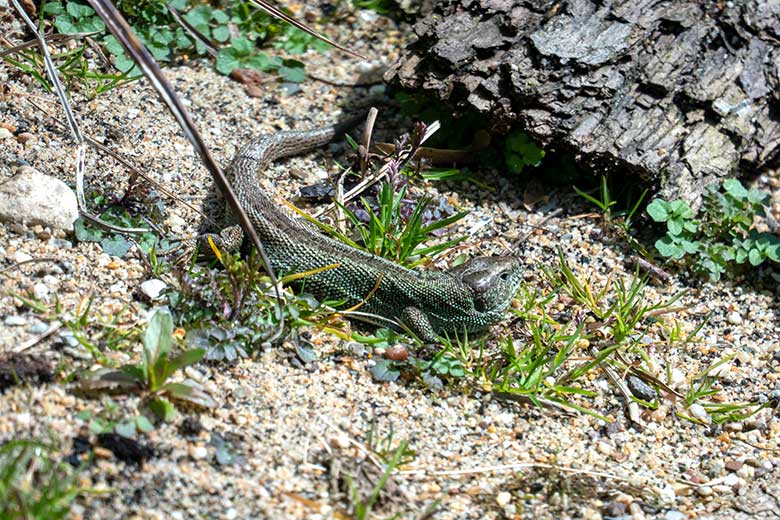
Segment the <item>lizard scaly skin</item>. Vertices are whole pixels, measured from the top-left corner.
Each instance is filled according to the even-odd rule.
[[[424,341],[433,341],[440,332],[477,332],[500,320],[518,288],[522,273],[520,259],[515,257],[476,257],[453,269],[443,272],[411,270],[383,258],[358,250],[322,234],[302,219],[290,216],[260,188],[259,174],[274,160],[306,152],[325,145],[350,125],[346,124],[313,130],[280,132],[262,136],[246,145],[240,150],[226,172],[241,205],[249,216],[263,244],[273,269],[278,273],[307,272],[333,263],[340,266],[305,277],[304,290],[319,299],[343,301],[346,308],[363,303],[358,310],[404,323]],[[221,248],[235,251],[240,245],[244,233],[226,208],[229,225],[217,235],[209,235]]]

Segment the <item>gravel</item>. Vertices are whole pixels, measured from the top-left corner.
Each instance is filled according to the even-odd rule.
[[[770,407],[755,415],[756,428],[731,429],[698,425],[675,416],[675,411],[709,422],[712,418],[702,406],[665,403],[643,415],[644,426],[630,424],[613,388],[599,375],[591,383],[598,394],[588,405],[615,421],[609,424],[585,414],[570,415],[493,399],[478,389],[447,385],[435,392],[408,381],[377,383],[368,370],[381,353],[325,335],[314,336],[319,361],[299,368],[289,361],[295,346],[286,343],[235,363],[201,363],[191,370],[220,405],[208,413],[183,412],[171,423],[161,424],[132,447],[136,462],[125,462],[104,444],[80,484],[112,492],[78,498],[73,513],[86,519],[129,515],[138,518],[335,518],[348,506],[338,468],[354,468],[366,459],[367,435],[408,439],[415,455],[393,479],[391,490],[377,507],[384,517],[408,510],[419,512],[440,499],[437,518],[600,518],[614,514],[665,519],[729,517],[753,504],[777,507],[780,420]],[[683,334],[707,319],[697,341],[667,346],[661,326],[648,330],[648,361],[670,374],[669,384],[684,393],[695,376],[717,361],[733,358],[717,371],[719,399],[739,403],[780,391],[780,348],[778,290],[729,281],[713,284],[677,277],[668,285],[649,285],[645,296],[654,303],[686,290],[677,305]],[[73,312],[92,294],[92,312],[123,327],[144,319],[149,305],[140,298],[151,275],[138,256],[110,257],[97,243],[79,242],[63,231],[39,226],[0,224],[0,268],[35,259],[0,276],[0,357],[31,337],[36,316],[8,294],[34,292],[45,302]],[[525,183],[484,170],[479,177],[496,188],[489,193],[473,185],[427,185],[426,191],[472,213],[459,225],[474,246],[467,253],[498,254],[532,230],[519,248],[526,265],[528,287],[543,287],[541,266],[555,265],[559,246],[570,265],[588,275],[595,286],[616,275],[629,279],[633,272],[623,250],[604,236],[599,219],[582,217],[593,210],[569,191],[549,189],[539,203],[528,202]],[[307,80],[296,95],[286,96],[272,82],[263,87],[260,97],[248,97],[241,85],[215,73],[209,66],[197,62],[165,71],[187,104],[213,153],[224,164],[252,135],[295,127],[304,128],[332,123],[368,100],[369,92]],[[143,82],[136,82],[89,101],[75,91],[72,101],[84,133],[102,141],[196,207],[209,190],[209,178],[166,110]],[[53,98],[6,64],[0,64],[0,80],[9,93],[0,100],[0,123],[28,122],[25,138],[7,137],[0,148],[0,182],[22,163],[72,185],[74,145],[51,121],[62,113]],[[103,413],[101,401],[78,396],[63,382],[8,387],[0,400],[0,439],[56,436],[65,457],[89,424],[76,416],[83,411]],[[303,57],[313,75],[342,83],[380,76],[377,65],[393,62],[404,39],[400,30],[385,18],[361,14],[332,31],[375,60],[361,63],[335,53]],[[332,148],[274,166],[260,182],[270,191],[293,199],[304,172],[333,173]],[[64,367],[59,378],[92,365],[92,358],[68,330],[34,344],[29,352]],[[87,155],[88,187],[108,196],[121,196],[128,176],[118,164],[91,151]],[[175,233],[194,233],[200,216],[183,205],[164,198]],[[757,178],[758,187],[772,191],[773,203],[780,207],[780,175],[773,171]],[[119,417],[134,417],[138,398],[116,399]],[[104,352],[117,365],[141,358],[137,350]],[[633,381],[632,392],[651,401],[656,394]],[[543,223],[546,231],[531,229],[559,206],[567,211]],[[398,124],[389,110],[381,109],[378,126]],[[33,95],[49,114],[36,111],[26,100]],[[6,38],[22,40],[9,29]]]

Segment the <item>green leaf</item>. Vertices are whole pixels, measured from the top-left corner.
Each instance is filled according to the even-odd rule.
[[[135,423],[138,430],[139,431],[144,433],[148,433],[154,429],[153,423],[144,415],[138,415],[135,419]]]
[[[212,37],[218,42],[223,43],[229,40],[230,36],[230,32],[228,26],[219,26],[212,31]]]
[[[215,67],[217,71],[224,75],[229,75],[234,69],[241,68],[241,63],[238,54],[235,49],[228,47],[220,49],[216,60]]]
[[[45,4],[43,11],[45,14],[52,15],[57,15],[61,14],[65,12],[65,8],[61,2],[51,1]]]
[[[152,374],[152,369],[162,357],[170,352],[172,343],[173,321],[170,311],[166,308],[158,308],[153,311],[143,338],[144,352],[144,362],[148,376]],[[147,381],[151,387],[156,386],[156,381]]]
[[[212,13],[212,19],[216,22],[220,24],[226,24],[229,22],[230,18],[223,10],[215,9]]]
[[[663,257],[679,259],[683,257],[685,253],[685,251],[679,244],[675,243],[671,236],[667,235],[656,241],[654,246]]]
[[[157,398],[149,402],[149,409],[159,418],[164,421],[169,422],[175,418],[176,412],[174,405],[168,400],[164,398]]]
[[[375,380],[383,382],[394,382],[399,378],[400,372],[394,365],[392,361],[388,359],[378,359],[370,369],[371,373]]]
[[[278,72],[283,79],[290,82],[296,83],[300,83],[304,81],[306,77],[304,69],[302,64],[299,66],[288,66],[286,65],[279,68]]]
[[[88,223],[80,216],[74,223],[74,229],[77,240],[83,242],[99,242],[103,236],[102,230]]]
[[[124,437],[131,438],[135,436],[136,430],[136,426],[134,421],[127,421],[116,424],[114,428],[115,432],[120,435]]]
[[[236,37],[231,39],[231,46],[235,51],[237,56],[243,57],[244,56],[248,56],[253,52],[254,46],[252,42],[248,38],[242,37]]]
[[[752,189],[748,193],[747,198],[750,203],[755,204],[763,205],[767,204],[767,200],[770,194],[762,190]]]
[[[260,52],[245,60],[244,63],[250,68],[262,71],[272,70],[278,67],[274,64],[267,54],[262,52]]]
[[[212,8],[208,5],[199,5],[189,10],[183,17],[184,19],[201,32],[207,31],[209,27],[209,21],[212,15]]]
[[[111,256],[122,257],[128,252],[132,245],[124,236],[118,234],[111,237],[103,238],[100,242],[102,248],[105,253],[111,255]]]
[[[673,235],[678,235],[682,232],[683,226],[682,221],[678,219],[669,219],[667,222],[667,227],[669,232]]]
[[[681,219],[689,219],[693,217],[693,212],[687,202],[680,200],[675,200],[670,202],[668,206],[671,214],[680,218]]]
[[[200,348],[188,350],[168,361],[167,367],[163,375],[162,381],[166,380],[175,372],[180,369],[198,362],[205,356],[207,350]]]
[[[647,206],[646,211],[655,222],[666,222],[669,217],[668,204],[665,200],[656,199]]]
[[[67,13],[75,19],[79,20],[86,17],[90,17],[95,15],[95,11],[90,6],[77,3],[73,1],[68,1],[66,8]]]
[[[748,196],[748,191],[745,189],[740,181],[736,179],[728,179],[723,182],[723,188],[725,192],[731,195],[735,198],[739,200],[745,200]]]
[[[760,250],[755,248],[750,250],[748,255],[748,259],[751,265],[756,266],[760,264],[764,261],[764,256]]]

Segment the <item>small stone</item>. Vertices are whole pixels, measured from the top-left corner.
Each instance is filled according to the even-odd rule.
[[[36,283],[33,287],[33,294],[38,300],[42,300],[46,299],[49,294],[49,289],[47,285],[43,283]]]
[[[21,144],[25,144],[29,142],[33,142],[36,140],[36,136],[34,134],[27,132],[23,132],[16,136],[16,140]]]
[[[4,323],[9,326],[22,326],[26,325],[26,321],[23,317],[16,315],[10,315],[5,318]]]
[[[627,378],[627,385],[634,396],[645,401],[650,402],[654,400],[657,396],[656,390],[641,379],[632,375]]]
[[[743,466],[743,462],[738,461],[738,460],[733,459],[728,461],[727,461],[724,466],[727,471],[731,472],[735,472],[739,470]]]
[[[329,442],[332,447],[342,449],[347,449],[350,445],[350,441],[348,437],[343,433],[339,433],[330,437]]]
[[[745,480],[754,478],[755,472],[754,468],[748,465],[744,465],[736,471],[736,475]]]
[[[611,445],[608,443],[604,441],[599,441],[597,444],[597,450],[604,455],[608,455],[612,453],[613,449]]]
[[[13,137],[13,133],[11,131],[4,127],[0,127],[0,140],[4,140]]]
[[[405,361],[409,356],[409,351],[406,345],[393,345],[386,350],[384,354],[385,357],[393,361]]]
[[[28,329],[30,333],[35,334],[41,334],[48,330],[48,326],[46,323],[40,322],[36,322]]]
[[[602,515],[609,517],[620,517],[626,515],[627,508],[626,504],[616,501],[612,501],[604,506],[602,510]]]
[[[167,288],[167,284],[163,281],[158,279],[149,279],[140,284],[140,289],[143,294],[150,300],[155,300],[160,298],[163,291]]]
[[[365,345],[361,343],[357,342],[350,342],[347,344],[347,348],[355,357],[361,357],[365,355],[366,351]]]
[[[730,473],[724,477],[722,484],[731,488],[734,488],[738,486],[740,482],[740,477],[734,473]]]
[[[0,185],[0,220],[17,223],[38,224],[52,228],[73,231],[75,221],[79,215],[75,193],[61,180],[46,175],[28,166],[22,166],[18,171],[16,175]]]
[[[730,313],[729,314],[727,318],[727,319],[730,324],[737,325],[741,324],[743,320],[739,312],[735,311],[734,311]]]
[[[709,416],[707,412],[704,407],[696,403],[695,403],[690,406],[689,411],[693,417],[704,421],[709,423]]]
[[[668,511],[667,511],[664,517],[664,520],[683,520],[685,519],[685,515],[681,512],[677,510],[673,509]]]
[[[33,259],[33,257],[21,251],[17,251],[14,255],[14,261],[17,263],[21,263],[29,261]]]
[[[701,486],[696,489],[698,495],[703,496],[710,496],[714,493],[712,487],[708,486]]]
[[[509,504],[511,500],[511,495],[509,492],[503,491],[496,496],[496,503],[502,508]]]
[[[202,446],[196,446],[190,449],[190,454],[192,458],[196,460],[200,460],[205,459],[208,455],[208,451],[206,447]]]

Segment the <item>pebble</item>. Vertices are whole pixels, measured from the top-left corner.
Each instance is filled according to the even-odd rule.
[[[13,137],[13,133],[11,131],[4,127],[0,127],[0,140],[8,139],[9,138]]]
[[[728,322],[733,325],[738,325],[742,323],[743,319],[739,312],[735,311],[729,313],[727,319]]]
[[[504,507],[511,502],[511,495],[509,492],[503,491],[496,496],[496,502],[500,507]]]
[[[30,255],[26,253],[21,251],[17,251],[14,255],[14,262],[17,263],[21,263],[29,261],[33,259],[34,258]]]
[[[31,333],[34,334],[41,334],[48,330],[48,325],[45,323],[39,321],[35,323],[27,330]]]
[[[140,284],[140,289],[143,294],[150,300],[156,300],[160,298],[163,291],[167,288],[167,284],[163,281],[158,279],[150,279],[145,281]]]
[[[202,446],[195,446],[190,450],[190,454],[192,458],[196,460],[200,460],[205,459],[208,455],[208,451],[206,447]]]
[[[16,315],[9,315],[5,317],[4,323],[9,326],[23,326],[27,324],[26,320],[22,316]]]
[[[698,404],[699,403],[695,403],[690,406],[689,411],[693,417],[709,422],[709,416],[704,407]]]
[[[50,293],[48,286],[44,283],[36,283],[33,287],[33,294],[37,299],[42,300],[46,299]]]
[[[732,487],[732,488],[737,487],[740,482],[740,477],[734,473],[730,473],[724,477],[723,482],[722,480],[723,485],[727,486]]]
[[[634,396],[645,401],[650,402],[654,400],[657,396],[657,392],[653,388],[638,377],[632,375],[627,378],[627,385]]]
[[[28,166],[23,166],[17,170],[16,175],[0,185],[0,220],[31,225],[38,224],[55,229],[60,229],[70,232],[74,230],[74,223],[79,215],[75,193],[61,180],[44,174]]]

